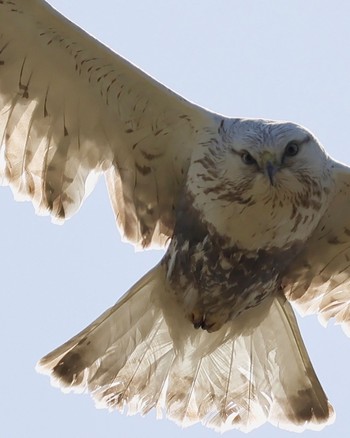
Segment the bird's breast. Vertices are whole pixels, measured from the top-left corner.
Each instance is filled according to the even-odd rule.
[[[276,248],[267,250],[249,251],[244,251],[234,246],[225,246],[219,236],[206,235],[202,241],[196,243],[184,239],[182,234],[174,237],[162,262],[166,268],[169,287],[167,293],[173,294],[188,318],[196,329],[200,327],[209,331],[216,331],[226,322],[235,318],[245,311],[260,304],[267,297],[277,292],[280,287],[281,274],[300,249],[295,245],[282,250]]]

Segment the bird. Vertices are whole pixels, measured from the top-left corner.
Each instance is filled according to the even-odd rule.
[[[291,304],[304,313],[317,313],[323,323],[334,317],[349,336],[349,235],[347,216],[350,178],[348,167],[332,159],[310,131],[294,123],[257,119],[228,118],[199,107],[172,92],[80,30],[41,0],[2,0],[0,4],[0,181],[11,187],[17,198],[31,200],[39,214],[51,214],[55,220],[61,222],[75,214],[93,188],[99,174],[104,174],[118,226],[127,240],[142,248],[161,246],[167,248],[163,259],[113,306],[79,334],[43,358],[38,365],[38,370],[50,375],[53,383],[67,390],[90,392],[98,406],[144,414],[153,409],[184,426],[199,422],[220,431],[236,428],[247,432],[267,422],[288,430],[319,429],[334,420],[334,412],[314,371],[301,337]]]

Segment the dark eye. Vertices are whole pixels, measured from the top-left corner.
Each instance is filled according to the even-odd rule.
[[[251,165],[256,164],[256,160],[253,158],[251,154],[246,151],[243,151],[241,154],[241,158],[244,164],[249,165]]]
[[[294,142],[289,142],[285,148],[284,155],[285,156],[291,157],[297,155],[299,151],[299,146],[298,144]]]

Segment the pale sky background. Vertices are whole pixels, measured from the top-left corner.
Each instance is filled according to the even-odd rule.
[[[104,0],[94,1],[50,0],[51,4],[73,21],[166,85],[191,100],[212,110],[228,115],[293,120],[313,130],[331,155],[342,161],[350,163],[349,135],[350,113],[350,2],[346,0],[254,0]],[[1,278],[0,329],[0,438],[85,438],[122,437],[213,438],[218,435],[200,425],[183,430],[168,420],[156,421],[154,414],[133,417],[96,409],[90,397],[85,395],[64,394],[50,386],[49,379],[35,372],[34,365],[39,358],[78,332],[110,306],[145,272],[160,258],[161,252],[135,253],[131,246],[121,242],[102,180],[79,213],[62,227],[51,224],[48,218],[36,217],[30,203],[15,203],[9,188],[0,188],[0,256]],[[323,328],[314,316],[300,319],[301,330],[318,376],[337,412],[336,422],[319,433],[305,432],[302,437],[350,437],[349,369],[350,343],[339,327]],[[286,438],[295,435],[266,425],[251,433],[252,437]],[[230,431],[225,436],[240,436],[242,432]]]

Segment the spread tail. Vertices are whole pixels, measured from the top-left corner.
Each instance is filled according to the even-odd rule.
[[[267,421],[284,429],[299,431],[306,429],[320,429],[334,419],[333,410],[317,378],[307,354],[290,304],[282,298],[274,298],[247,312],[214,333],[194,329],[191,323],[186,320],[181,310],[166,292],[165,272],[162,265],[158,265],[141,279],[118,303],[104,313],[88,327],[63,345],[47,355],[38,364],[38,370],[51,376],[53,383],[67,390],[89,391],[99,406],[121,410],[128,408],[129,414],[139,413],[144,414],[153,408],[183,426],[200,422],[221,432],[233,428],[249,431]]]

